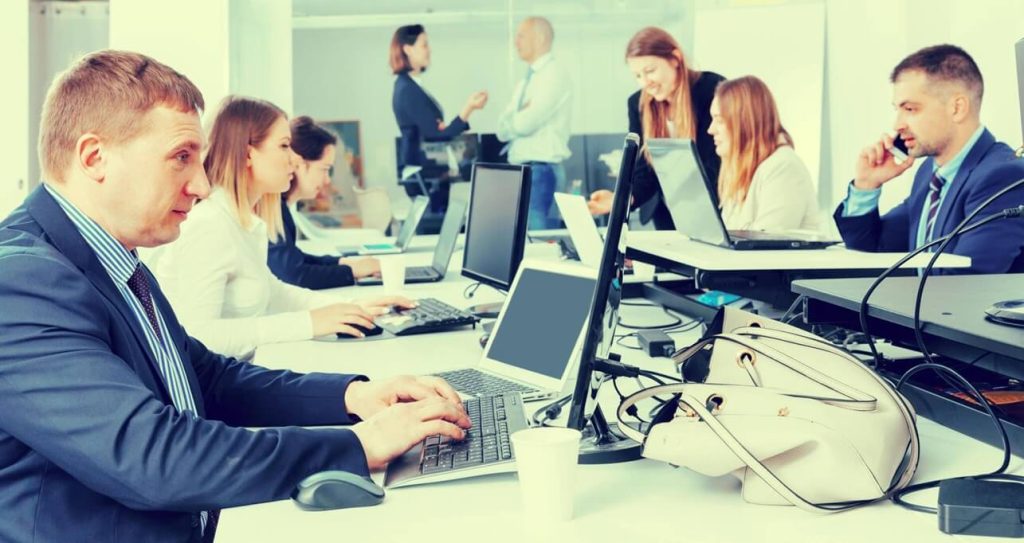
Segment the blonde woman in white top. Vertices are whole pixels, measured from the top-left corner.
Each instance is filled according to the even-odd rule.
[[[816,230],[819,226],[818,203],[810,174],[800,158],[794,152],[792,139],[782,126],[773,96],[765,84],[757,77],[748,76],[724,81],[718,85],[710,108],[712,120],[708,133],[713,137],[717,154],[721,159],[718,186],[722,217],[727,228],[737,230],[756,230],[780,232],[788,230]]]
[[[337,297],[286,284],[275,277],[267,266],[268,241],[275,241],[282,233],[280,194],[287,189],[295,167],[290,142],[291,131],[285,113],[269,102],[241,97],[228,97],[222,104],[212,126],[204,168],[213,188],[209,198],[197,204],[182,228],[180,238],[146,258],[187,331],[217,353],[246,358],[261,344],[310,339],[315,336],[337,333],[363,336],[353,325],[372,329],[372,317],[391,305],[412,306],[408,300],[396,298],[344,304]]]

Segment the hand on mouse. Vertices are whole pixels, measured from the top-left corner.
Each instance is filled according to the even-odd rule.
[[[455,439],[464,439],[464,430],[470,427],[470,421],[465,412],[449,400],[438,397],[407,403],[399,403],[387,408],[368,419],[353,426],[352,431],[359,440],[364,450],[368,466],[371,470],[385,467],[388,462],[401,455],[427,437],[433,435],[440,435]]]
[[[336,333],[343,333],[361,337],[365,336],[362,332],[350,325],[357,325],[368,329],[375,327],[371,313],[359,305],[347,303],[338,303],[309,311],[313,326],[313,336],[319,336]]]
[[[421,400],[439,398],[447,400],[464,412],[464,407],[458,393],[443,378],[432,376],[400,376],[377,381],[352,381],[346,389],[345,402],[347,412],[366,420],[394,404],[413,402]]]

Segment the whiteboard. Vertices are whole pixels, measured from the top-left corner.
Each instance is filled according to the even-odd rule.
[[[797,155],[805,162],[817,189],[820,170],[825,50],[825,10],[823,2],[805,4],[743,7],[698,10],[696,15],[693,59],[696,69],[713,71],[729,79],[752,74],[766,83],[775,97],[783,125],[793,138]]]

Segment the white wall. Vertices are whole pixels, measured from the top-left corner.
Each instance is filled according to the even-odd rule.
[[[29,37],[28,29],[29,11],[29,0],[8,0],[0,4],[0,31],[5,59],[6,83],[0,93],[0,118],[4,119],[4,129],[0,131],[0,218],[4,217],[19,204],[25,195],[29,173],[29,115],[27,105],[29,101]]]
[[[292,107],[292,31],[290,22],[292,10],[291,2],[279,0],[230,0],[228,25],[230,50],[228,87],[232,93],[253,96],[268,100],[290,113]]]

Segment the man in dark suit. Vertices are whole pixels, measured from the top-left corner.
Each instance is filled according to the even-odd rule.
[[[846,200],[840,204],[833,216],[848,248],[869,251],[908,251],[948,234],[984,201],[1008,185],[1024,177],[1024,161],[1016,159],[1010,147],[1000,142],[980,123],[980,110],[983,93],[983,80],[976,63],[963,49],[950,45],[940,45],[923,49],[907,57],[892,72],[894,104],[897,110],[895,131],[906,144],[909,159],[898,163],[894,156],[894,138],[887,135],[861,152]],[[966,233],[950,243],[946,251],[972,258],[970,273],[1024,272],[1024,220],[1000,220]],[[927,157],[916,173],[909,197],[882,217],[877,209],[882,185],[902,174],[920,157]],[[1024,203],[1024,189],[1014,189],[994,201],[979,217]]]
[[[342,470],[365,475],[432,433],[460,437],[468,422],[454,391],[441,380],[409,377],[372,383],[360,376],[271,371],[212,353],[182,330],[154,278],[134,254],[137,247],[152,247],[175,240],[191,206],[210,189],[199,155],[202,141],[198,112],[203,106],[202,95],[186,77],[141,54],[105,50],[86,56],[57,78],[46,99],[40,130],[40,159],[46,182],[0,225],[0,456],[0,541],[211,541],[221,508],[287,498],[300,480],[323,470]],[[351,429],[305,429],[297,426],[353,424]]]

